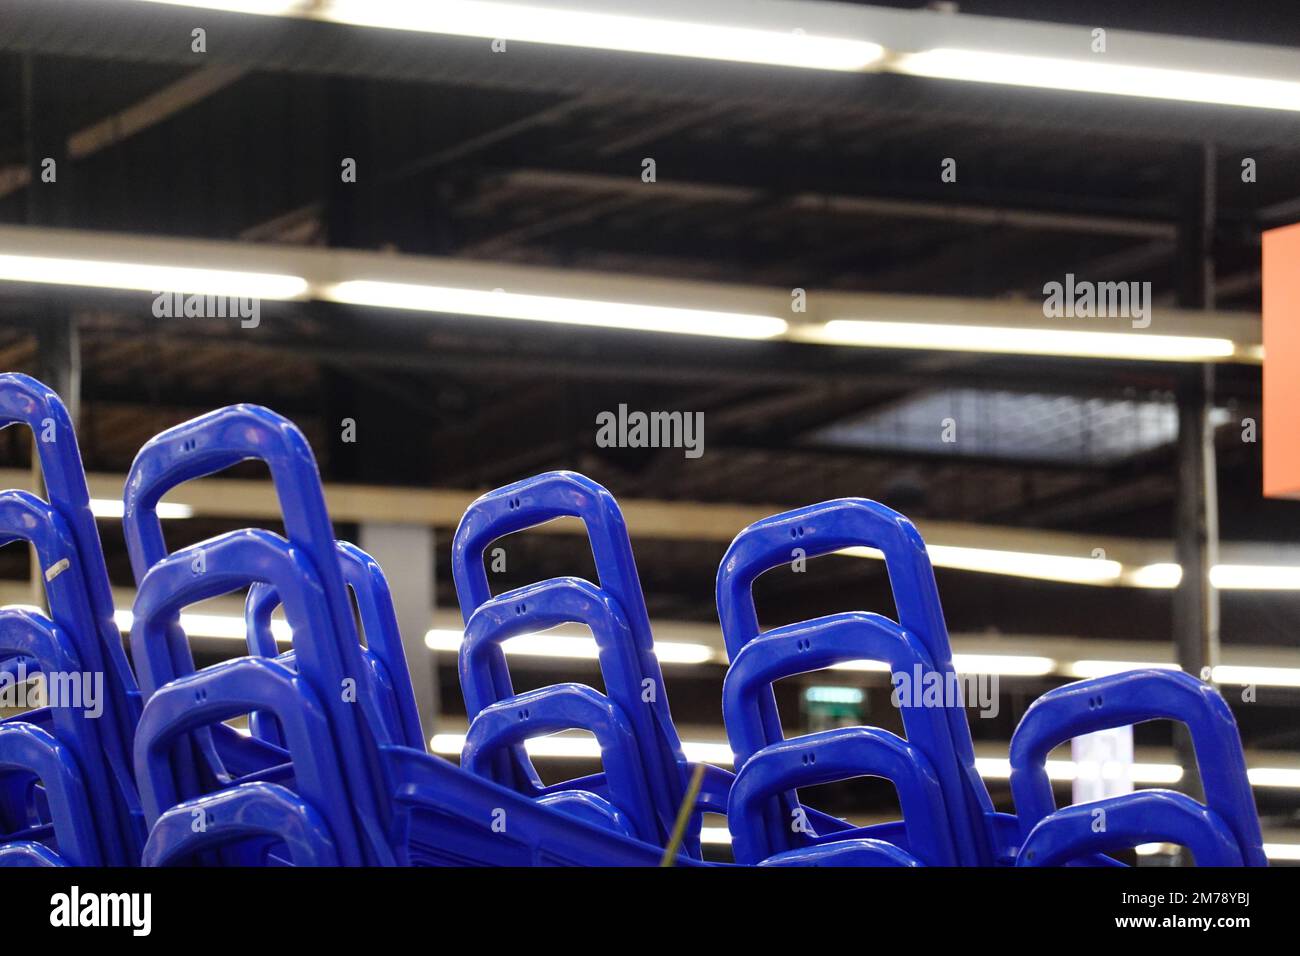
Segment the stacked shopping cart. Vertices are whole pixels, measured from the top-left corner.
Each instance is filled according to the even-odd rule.
[[[604,865],[701,864],[701,815],[725,813],[739,865],[1114,865],[1107,852],[1154,841],[1184,844],[1203,865],[1265,865],[1260,832],[1235,722],[1212,687],[1178,671],[1142,670],[1063,686],[1035,701],[1013,736],[1010,755],[1016,815],[996,813],[976,768],[970,731],[961,703],[901,702],[904,737],[863,725],[786,738],[771,689],[775,681],[849,661],[874,660],[897,672],[955,678],[949,642],[925,545],[908,519],[873,501],[845,498],[778,515],[740,531],[717,576],[717,604],[730,661],[721,703],[737,772],[688,763],[674,727],[626,526],[611,494],[579,474],[552,472],[493,491],[471,504],[454,538],[453,571],[465,623],[458,670],[470,721],[459,766],[427,753],[390,595],[380,567],[355,546],[335,539],[311,449],[295,425],[265,408],[242,405],[219,410],[157,435],[140,450],[125,485],[123,526],[136,584],[127,667],[75,437],[58,397],[30,377],[0,375],[0,424],[27,424],[35,435],[49,500],[14,490],[0,495],[0,542],[27,540],[40,558],[50,614],[10,607],[0,611],[0,669],[65,687],[67,675],[101,675],[105,705],[98,717],[64,699],[0,722],[0,863],[110,865]],[[1206,801],[1155,789],[1057,810],[1045,769],[1047,753],[1078,734],[1155,719],[1182,721],[1194,740]],[[885,555],[898,619],[857,611],[760,631],[751,593],[756,577],[785,563],[852,547],[876,548]],[[175,487],[253,458],[267,464],[281,506],[284,532],[242,529],[170,553],[156,512],[160,499]],[[483,554],[498,538],[562,517],[579,519],[587,530],[599,579],[553,578],[492,596]],[[566,682],[516,694],[502,643],[561,624],[583,624],[594,636],[604,691]],[[179,619],[192,603],[246,591],[247,655],[197,669]],[[885,777],[899,792],[901,820],[862,828],[800,804],[799,789],[862,776]],[[600,745],[601,773],[546,786],[526,755],[528,740],[566,730],[589,731]],[[282,653],[271,631],[271,614],[281,606],[293,638]]]

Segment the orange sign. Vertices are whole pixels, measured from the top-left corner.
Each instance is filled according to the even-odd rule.
[[[1265,355],[1263,370],[1263,430],[1264,496],[1300,498],[1300,223],[1264,232],[1263,237],[1263,339]]]

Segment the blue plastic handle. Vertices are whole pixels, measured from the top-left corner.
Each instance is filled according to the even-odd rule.
[[[635,837],[634,826],[624,812],[607,799],[590,791],[574,789],[554,792],[537,799],[538,806],[545,806],[628,837]]]
[[[655,746],[647,772],[661,829],[670,832],[686,786],[687,763],[671,716],[659,662],[654,653],[650,623],[624,518],[613,496],[602,486],[575,472],[555,471],[517,482],[485,494],[470,505],[457,528],[452,547],[452,570],[463,617],[467,625],[474,612],[492,597],[482,556],[495,539],[563,517],[577,517],[585,525],[601,589],[611,596],[625,614],[637,656],[640,679],[652,681],[658,691],[647,704],[652,718]],[[492,664],[494,686],[508,686],[508,671],[503,657]],[[695,821],[685,843],[696,851],[694,835]],[[640,717],[632,717],[636,726],[641,727]]]
[[[32,545],[42,576],[51,616],[59,631],[46,634],[44,655],[38,664],[46,674],[79,673],[99,677],[103,713],[91,724],[65,725],[59,739],[75,749],[96,806],[108,808],[116,823],[101,828],[104,858],[110,865],[128,865],[136,861],[143,836],[126,738],[120,734],[117,718],[124,710],[133,711],[137,690],[133,676],[128,687],[115,686],[113,669],[106,666],[88,593],[83,562],[70,527],[60,511],[39,497],[21,490],[0,491],[0,546],[22,540]],[[35,635],[17,636],[18,646],[5,649],[21,657],[21,643]],[[23,617],[15,626],[22,630],[40,626]],[[49,644],[57,644],[67,652],[53,650]],[[125,702],[124,693],[133,698],[129,707]],[[121,648],[120,634],[115,643]]]
[[[594,735],[599,745],[611,802],[626,814],[632,823],[636,835],[648,842],[659,842],[659,835],[631,725],[622,708],[604,695],[587,686],[573,683],[551,685],[511,697],[482,709],[470,723],[462,753],[461,766],[470,772],[491,778],[491,758],[505,748],[536,737],[571,729],[587,730]],[[541,781],[537,779],[533,796],[542,796]]]
[[[929,557],[919,533],[906,517],[881,504],[862,498],[843,498],[794,510],[761,520],[741,531],[729,546],[719,569],[716,585],[717,607],[729,655],[734,660],[742,648],[761,634],[751,588],[759,575],[803,557],[810,558],[854,547],[875,548],[883,553],[900,626],[924,647],[935,670],[946,676],[954,672],[949,640]],[[975,766],[974,750],[965,713],[961,708],[945,708],[949,742],[961,774],[962,800],[948,802],[955,823],[964,860],[992,866],[995,855],[987,821],[993,816],[992,802]],[[773,730],[780,727],[775,698],[768,690],[759,702],[762,726]]]
[[[916,857],[892,843],[872,838],[860,838],[784,851],[759,862],[761,866],[836,867],[919,867],[923,865]]]
[[[110,767],[110,750],[100,733],[101,719],[108,713],[110,702],[103,699],[100,719],[90,719],[85,707],[51,706],[45,708],[54,737],[73,754],[90,798],[96,807],[111,808],[117,815],[112,824],[98,827],[98,837],[102,858],[111,865],[127,865],[134,862],[132,846],[138,847],[142,835],[135,832],[141,823],[130,814],[139,809],[130,765]],[[84,672],[65,630],[41,615],[21,608],[0,608],[0,658],[8,656],[31,661],[41,673],[48,675],[76,675]],[[33,721],[33,714],[20,715],[23,721]],[[114,777],[118,779],[118,788],[114,789]]]
[[[171,681],[148,698],[136,736],[135,767],[145,811],[151,826],[166,810],[201,794],[179,794],[169,757],[174,745],[185,732],[256,710],[271,712],[284,732],[288,753],[293,763],[294,790],[327,821],[343,865],[357,865],[363,862],[341,773],[333,747],[325,710],[311,689],[298,674],[274,660],[257,657],[235,658]]]
[[[289,861],[296,866],[338,866],[339,858],[326,822],[310,804],[284,786],[260,781],[251,781],[180,803],[163,813],[152,828],[142,856],[142,865],[149,867],[181,866],[203,851],[259,837],[283,846]],[[194,822],[202,818],[203,826],[196,831]]]
[[[309,646],[332,676],[320,698],[327,702],[360,818],[366,821],[370,853],[379,859],[389,858],[387,835],[382,833],[387,801],[379,791],[381,777],[376,746],[389,743],[372,670],[364,663],[344,579],[336,557],[335,538],[314,458],[305,437],[289,420],[261,406],[237,405],[211,412],[165,431],[151,439],[135,457],[124,490],[124,533],[137,583],[142,584],[151,567],[166,558],[167,550],[155,506],[167,491],[187,481],[216,473],[244,460],[262,460],[268,467],[281,507],[286,537],[315,570],[323,591],[323,605],[331,628],[314,632]],[[339,685],[347,680],[356,688],[355,703],[340,701]]]
[[[938,778],[922,751],[888,731],[866,727],[849,727],[809,734],[769,746],[751,757],[738,772],[730,794],[728,821],[733,837],[733,850],[737,862],[752,864],[805,843],[793,827],[794,819],[788,820],[784,842],[774,845],[769,841],[761,809],[763,802],[784,791],[863,776],[880,776],[893,782],[897,790],[910,853],[927,865],[956,866],[957,860]],[[853,831],[846,832],[845,839],[853,839]]]
[[[767,713],[775,726],[764,726],[762,702],[771,698],[771,686],[782,679],[851,661],[866,660],[887,663],[892,674],[904,674],[920,683],[928,675],[943,678],[933,667],[924,646],[896,623],[880,615],[867,612],[847,612],[773,629],[748,642],[735,654],[723,684],[723,712],[729,740],[740,768],[759,750],[785,738],[775,708]],[[898,702],[907,740],[925,754],[939,777],[946,805],[960,807],[963,799],[963,776],[950,741],[948,722],[944,707],[925,706],[909,695]],[[980,820],[954,823],[962,864],[977,865],[980,859],[972,830],[983,824]],[[795,793],[786,794],[779,807],[770,808],[768,826],[775,840],[787,829],[791,811],[798,805]]]
[[[80,769],[72,752],[46,731],[26,722],[11,722],[0,726],[0,771],[16,771],[34,775],[43,787],[59,856],[71,866],[97,866],[103,863],[99,850],[99,837]]]
[[[263,530],[247,529],[225,534],[163,557],[148,571],[138,588],[131,638],[132,650],[146,696],[157,693],[164,684],[193,671],[193,660],[185,635],[170,624],[185,606],[240,589],[258,581],[272,585],[281,597],[293,632],[297,671],[331,715],[331,725],[340,760],[355,783],[347,792],[354,801],[364,782],[356,779],[371,772],[361,740],[349,733],[354,709],[365,705],[365,687],[347,684],[338,656],[339,644],[332,639],[323,588],[308,557],[279,535]],[[368,830],[368,844],[372,853],[387,854],[388,846],[378,809],[358,806],[356,817]],[[211,766],[218,762],[204,733],[194,735]]]
[[[1268,865],[1237,727],[1228,705],[1213,687],[1181,671],[1146,668],[1073,683],[1048,691],[1029,707],[1012,737],[1010,753],[1011,770],[1010,785],[1025,839],[1036,824],[1056,809],[1045,765],[1048,753],[1060,744],[1082,734],[1158,719],[1182,721],[1190,731],[1208,807],[1225,820],[1236,838],[1247,866]]]
[[[31,841],[16,841],[0,845],[0,867],[59,867],[71,865],[69,863],[45,845]]]
[[[458,659],[461,686],[468,716],[471,721],[485,708],[511,697],[514,693],[501,644],[508,639],[572,622],[588,626],[595,640],[602,679],[608,695],[632,723],[637,742],[638,756],[649,778],[657,769],[653,718],[648,705],[641,700],[642,689],[639,662],[626,615],[614,597],[581,578],[563,576],[510,591],[482,603],[468,619]],[[517,789],[538,785],[539,779],[522,746],[496,756],[491,778]],[[671,800],[661,783],[656,793],[664,800]]]
[[[932,568],[922,539],[908,518],[876,502],[860,498],[846,498],[821,503],[763,519],[740,532],[725,553],[717,578],[717,604],[730,656],[760,632],[751,587],[760,574],[794,561],[796,548],[808,559],[853,547],[876,548],[883,553],[901,626],[922,641],[937,669],[948,670],[952,668],[951,653]]]
[[[1198,866],[1243,866],[1243,858],[1236,839],[1228,825],[1218,814],[1184,794],[1165,790],[1146,790],[1067,807],[1050,814],[1035,825],[1017,856],[1016,866],[1060,866],[1093,853],[1105,853],[1153,842],[1167,842],[1182,845],[1191,851]]]
[[[421,750],[425,743],[390,590],[382,569],[375,560],[358,547],[346,541],[338,541],[337,553],[346,582],[355,596],[369,655],[380,664],[391,716],[389,731],[390,738]],[[269,585],[259,583],[250,588],[245,607],[245,619],[250,653],[270,657],[280,656],[272,630],[272,614],[280,604],[278,593]],[[273,728],[265,727],[260,715],[255,714],[249,719],[254,735],[276,742]]]
[[[80,453],[70,417],[58,395],[36,379],[17,373],[0,374],[0,429],[16,423],[28,426],[33,432],[48,498],[67,524],[75,544],[100,643],[99,654],[84,659],[88,667],[104,666],[107,676],[106,684],[112,703],[108,736],[127,746],[141,706],[133,675],[129,666],[114,615],[115,608],[99,535],[90,506],[90,497]]]

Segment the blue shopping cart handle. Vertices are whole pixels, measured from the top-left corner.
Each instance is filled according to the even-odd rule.
[[[0,845],[0,867],[61,867],[70,865],[67,861],[45,845],[31,841],[16,841]]]
[[[71,866],[96,866],[102,864],[95,819],[79,767],[72,752],[46,731],[29,723],[19,721],[0,725],[0,771],[16,771],[34,775],[44,789],[59,856]]]
[[[390,590],[382,569],[372,557],[350,542],[338,541],[336,547],[344,578],[355,596],[369,655],[380,665],[394,721],[391,731],[392,739],[421,750],[425,745],[416,702]],[[270,584],[258,583],[250,587],[245,606],[245,620],[249,653],[269,657],[280,657],[272,626],[272,615],[281,602],[277,591]],[[266,727],[259,714],[249,718],[254,734],[273,743],[277,742],[273,728]]]
[[[658,842],[658,831],[632,727],[621,707],[590,687],[573,683],[564,683],[544,687],[497,702],[481,710],[471,721],[462,753],[461,766],[472,773],[492,779],[492,759],[504,749],[533,738],[571,729],[591,731],[599,744],[610,801],[628,816],[638,836],[648,842]],[[539,779],[532,795],[542,796]]]
[[[837,867],[919,867],[925,865],[909,852],[889,842],[872,838],[855,838],[832,843],[803,847],[778,853],[760,862],[760,866]]]
[[[183,865],[203,851],[244,841],[251,837],[264,837],[282,846],[289,862],[296,866],[338,866],[339,859],[327,824],[319,812],[301,797],[281,785],[259,781],[252,781],[180,803],[163,813],[151,829],[142,857],[142,866],[154,867]]]
[[[53,702],[58,705],[48,707],[49,723],[57,740],[71,752],[88,797],[96,807],[113,807],[117,802],[114,781],[119,776],[128,781],[134,810],[134,787],[129,763],[119,767],[112,767],[102,731],[107,729],[100,718],[110,705],[106,699],[97,702],[102,709],[98,715],[91,714],[92,701],[84,698]],[[0,610],[0,657],[30,661],[45,675],[74,675],[87,673],[66,630],[37,612],[9,606]],[[125,847],[119,821],[96,828],[104,862],[116,865],[125,864],[136,851]]]
[[[892,673],[905,673],[910,680],[918,664],[926,674],[934,670],[925,647],[893,621],[871,612],[846,612],[773,629],[748,642],[735,655],[723,682],[723,713],[729,740],[740,767],[758,750],[785,737],[775,707],[765,714],[759,704],[772,699],[771,688],[779,680],[852,661],[879,661],[888,665]],[[909,697],[901,701],[900,709],[909,741],[933,755],[949,747],[943,707],[923,707]],[[763,717],[768,716],[772,725],[765,724]]]
[[[719,568],[716,591],[717,604],[729,655],[733,657],[760,632],[752,595],[752,584],[762,573],[793,562],[798,557],[812,558],[852,547],[876,548],[883,553],[901,626],[923,643],[937,669],[951,670],[951,654],[930,561],[922,539],[908,518],[874,501],[860,498],[844,498],[817,504],[763,519],[740,532],[730,545]]]
[[[1229,825],[1218,814],[1184,794],[1165,790],[1147,790],[1070,806],[1049,814],[1035,825],[1017,855],[1016,866],[1059,866],[1093,853],[1105,853],[1153,842],[1175,843],[1189,848],[1199,866],[1243,866],[1243,856]]]
[[[16,423],[28,426],[34,432],[34,442],[49,500],[66,522],[83,565],[85,581],[104,655],[119,692],[118,706],[124,708],[119,717],[133,721],[139,709],[134,697],[135,686],[113,616],[114,605],[95,519],[90,509],[90,498],[83,465],[71,420],[58,395],[36,379],[17,373],[0,374],[0,429]]]
[[[626,814],[607,799],[591,791],[576,789],[567,789],[550,793],[537,799],[538,806],[545,806],[628,837],[636,838],[635,828]]]
[[[539,632],[569,622],[588,626],[596,643],[601,674],[608,696],[632,722],[643,752],[642,761],[649,774],[656,765],[653,721],[647,705],[641,702],[641,678],[630,626],[621,606],[609,594],[581,578],[555,578],[498,595],[479,606],[467,621],[458,659],[460,681],[468,717],[472,720],[485,708],[515,694],[501,645],[515,636]],[[491,776],[499,782],[525,788],[536,784],[538,777],[522,747],[496,754]]]
[[[347,866],[362,862],[349,804],[324,708],[300,676],[274,659],[242,656],[175,679],[152,694],[146,703],[136,735],[135,766],[147,818],[151,827],[167,809],[201,794],[179,794],[170,759],[173,746],[185,732],[258,710],[272,713],[283,730],[297,794],[317,809],[328,822],[342,862]]]
[[[131,467],[124,490],[124,527],[127,545],[137,580],[168,552],[155,507],[166,492],[188,481],[217,473],[245,460],[260,460],[267,464],[281,505],[287,537],[308,552],[322,568],[334,554],[334,540],[312,451],[304,436],[292,422],[264,407],[244,404],[219,409],[162,432],[143,445]]]
[[[788,835],[780,846],[768,840],[762,809],[764,802],[785,791],[863,776],[878,776],[892,781],[897,790],[910,852],[928,865],[956,865],[957,860],[939,781],[929,761],[919,749],[891,733],[874,727],[851,727],[818,732],[771,745],[751,757],[738,772],[730,793],[728,820],[737,862],[754,864],[773,855],[814,841],[814,835],[799,836],[797,817],[786,821]]]
[[[483,495],[469,506],[455,533],[452,551],[453,575],[465,620],[492,596],[482,559],[488,546],[498,538],[563,517],[580,518],[586,528],[602,588],[614,596],[625,609],[638,641],[649,645],[650,631],[624,518],[613,496],[604,487],[574,472],[556,471],[519,481]]]
[[[898,703],[907,740],[925,754],[938,775],[964,862],[978,862],[976,835],[986,824],[980,815],[972,819],[959,816],[963,807],[965,780],[951,743],[948,711],[963,708],[961,699],[937,706],[924,702],[920,693],[928,677],[946,690],[945,675],[936,672],[923,645],[891,619],[869,612],[847,612],[773,629],[746,643],[734,657],[723,684],[723,712],[729,740],[741,768],[754,753],[784,737],[771,686],[782,679],[856,660],[880,661],[888,665],[900,691]],[[778,844],[785,832],[792,812],[800,804],[793,790],[766,813],[768,829]],[[905,682],[917,692],[901,694]]]
[[[1056,808],[1045,766],[1048,753],[1058,745],[1082,734],[1157,719],[1181,720],[1190,731],[1208,807],[1228,823],[1249,866],[1267,865],[1256,810],[1237,728],[1229,706],[1212,686],[1180,671],[1149,668],[1072,683],[1049,691],[1031,704],[1012,737],[1010,783],[1023,836]]]

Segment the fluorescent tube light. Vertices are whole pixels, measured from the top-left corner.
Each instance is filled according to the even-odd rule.
[[[1114,63],[1103,57],[1081,60],[962,49],[940,48],[898,56],[889,68],[910,75],[1059,90],[1196,102],[1231,106],[1300,111],[1300,81]]]
[[[1136,782],[1152,784],[1169,784],[1176,783],[1182,778],[1182,768],[1173,764],[1133,763],[1132,768],[1132,779]],[[976,770],[984,777],[990,779],[1009,779],[1011,770],[1009,758],[986,758],[976,757]],[[1078,769],[1074,761],[1048,759],[1046,763],[1046,769],[1050,780],[1066,782],[1075,780],[1078,774]]]
[[[1139,330],[1128,332],[1098,332],[1058,329],[836,319],[819,326],[794,327],[791,338],[833,345],[1034,355],[1068,356],[1107,359],[1178,361],[1209,361],[1234,357],[1237,349],[1233,341],[1221,338],[1155,335]]]
[[[222,615],[186,612],[180,615],[180,625],[188,636],[245,641],[247,632],[243,617],[234,615]],[[286,620],[276,618],[271,621],[272,634],[278,643],[288,643],[292,641],[292,632]],[[133,611],[125,609],[119,609],[114,612],[115,623],[121,632],[129,633],[133,624]]]
[[[367,306],[610,328],[749,339],[767,339],[782,335],[789,326],[784,320],[770,316],[578,299],[560,297],[365,280],[352,280],[325,287],[322,297],[335,302]]]
[[[1177,587],[1181,580],[1182,572],[1181,566],[1175,563],[1157,563],[1140,567],[1126,572],[1124,579],[1124,583],[1137,587],[1148,588],[1169,589]]]
[[[311,0],[148,0],[152,2],[167,5],[199,8],[227,12],[280,16],[292,15],[300,11]]]
[[[708,845],[730,845],[732,841],[728,827],[716,826],[702,826],[700,830],[700,843]]]
[[[598,760],[600,756],[600,747],[593,736],[567,736],[562,734],[528,739],[524,745],[529,756],[540,757]],[[734,763],[734,756],[728,743],[684,741],[682,745],[684,755],[689,761],[728,765]],[[431,752],[442,755],[459,755],[464,747],[465,733],[440,733],[432,736],[429,744]]]
[[[934,566],[938,567],[1069,583],[1088,584],[1112,584],[1122,579],[1123,567],[1120,563],[1109,559],[998,550],[930,544],[926,549]],[[884,557],[877,549],[861,547],[844,548],[840,553],[880,560]]]
[[[594,660],[599,656],[594,638],[544,633],[518,635],[503,642],[502,647],[508,655],[535,656]],[[685,664],[705,663],[713,659],[713,650],[708,645],[683,642],[656,641],[654,650],[661,663]],[[431,628],[425,635],[426,646],[435,651],[458,652],[463,639],[463,631]]]
[[[1269,843],[1265,842],[1262,846],[1266,856],[1271,860],[1290,861],[1300,861],[1300,844]]]
[[[1016,676],[1033,676],[1049,674],[1057,669],[1057,662],[1051,658],[1034,656],[984,654],[953,654],[954,669],[959,673]],[[826,669],[866,672],[890,672],[889,666],[883,662],[862,660],[837,663]]]
[[[121,518],[124,514],[124,501],[117,499],[91,499],[89,503],[92,514],[98,518]],[[156,514],[161,519],[185,519],[193,516],[193,508],[188,505],[177,503],[159,502],[156,507]]]
[[[275,300],[295,299],[306,294],[309,285],[305,279],[291,275],[158,265],[153,264],[20,255],[0,255],[0,280],[151,292],[174,292]]]
[[[1220,564],[1212,567],[1209,573],[1210,585],[1221,590],[1300,590],[1300,567],[1287,565],[1244,565]],[[1176,588],[1181,582],[1182,568],[1176,563],[1156,563],[1125,572],[1123,583],[1138,587],[1169,589]]]
[[[1248,769],[1248,776],[1251,786],[1275,788],[1300,788],[1300,768],[1274,768],[1262,767]]]
[[[560,734],[530,739],[526,743],[527,751],[531,756],[596,760],[601,755],[595,737]],[[1136,762],[1132,766],[1132,778],[1135,783],[1154,785],[1177,784],[1182,778],[1184,770],[1176,764]],[[734,764],[734,756],[727,742],[685,741],[682,745],[684,754],[689,761],[726,765]],[[1248,772],[1251,785],[1263,787],[1300,788],[1300,769],[1280,768],[1252,768]],[[465,733],[439,733],[431,737],[429,746],[433,753],[448,756],[461,754],[465,739]],[[1011,771],[1009,759],[1000,757],[977,757],[975,761],[977,772],[987,779],[1008,779]],[[1065,782],[1074,781],[1080,771],[1075,761],[1048,759],[1045,764],[1050,780]]]
[[[1218,589],[1227,590],[1300,590],[1300,567],[1291,566],[1237,565],[1217,565],[1211,568],[1209,576],[1211,584]]]
[[[1051,658],[1035,656],[981,654],[953,654],[954,669],[960,673],[1015,676],[1036,676],[1050,674],[1056,670],[1057,662]]]
[[[1166,662],[1157,663],[1153,662],[1084,659],[1075,661],[1066,668],[1067,675],[1079,679],[1087,679],[1108,676],[1126,671],[1149,668],[1179,670],[1179,665]]]
[[[1252,685],[1300,687],[1300,668],[1227,665],[1216,665],[1213,669],[1213,680],[1217,683],[1239,685],[1243,686]]]
[[[319,15],[324,19],[353,25],[608,50],[839,71],[864,71],[880,60],[885,52],[879,44],[861,40],[699,22],[560,9],[547,6],[467,0],[439,0],[435,3],[413,4],[404,0],[326,0]]]

